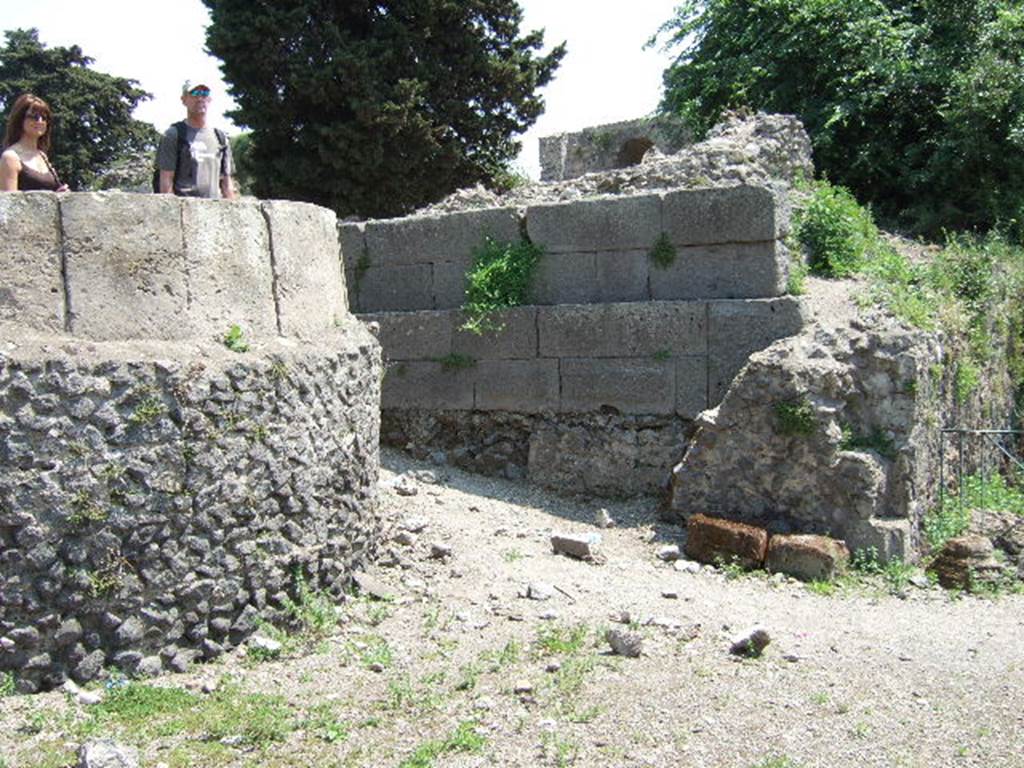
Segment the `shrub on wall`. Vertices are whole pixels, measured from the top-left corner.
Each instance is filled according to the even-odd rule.
[[[525,239],[515,242],[501,243],[487,236],[483,244],[473,252],[473,265],[467,273],[466,302],[462,308],[467,317],[463,329],[479,334],[489,330],[498,330],[501,326],[494,317],[495,313],[503,309],[521,305],[526,302],[536,265],[543,251],[540,247]]]

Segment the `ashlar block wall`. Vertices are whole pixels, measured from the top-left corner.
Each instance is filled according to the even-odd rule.
[[[548,484],[613,495],[655,490],[667,477],[693,418],[718,402],[750,354],[803,327],[801,302],[785,295],[790,257],[783,243],[789,220],[785,195],[770,187],[734,186],[583,200],[515,209],[498,209],[340,225],[350,305],[363,319],[377,324],[387,366],[382,392],[383,440],[474,468],[514,476],[525,475]],[[462,330],[466,272],[485,236],[504,242],[527,238],[544,249],[527,305],[501,313],[502,330],[478,335]],[[600,477],[608,455],[627,446],[629,456],[610,477]],[[651,256],[656,244],[668,243],[673,259],[662,267]]]

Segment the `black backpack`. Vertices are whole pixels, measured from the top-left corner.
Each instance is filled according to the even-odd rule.
[[[185,121],[180,121],[173,124],[177,134],[176,159],[174,178],[177,179],[180,160],[187,141],[187,127]],[[215,127],[214,131],[220,146],[222,169],[226,150],[226,137],[224,133]],[[160,189],[160,170],[158,161],[156,161],[152,178],[152,188],[154,193],[159,193]]]

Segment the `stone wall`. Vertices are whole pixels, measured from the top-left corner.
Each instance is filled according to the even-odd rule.
[[[945,422],[975,429],[1008,422],[1013,409],[1012,388],[1006,386],[1006,371],[988,370],[981,387],[964,403],[955,398],[955,366],[945,365],[952,341],[934,333],[906,327],[881,310],[854,310],[854,284],[817,284],[810,292],[833,295],[820,309],[808,308],[814,318],[800,333],[779,340],[751,356],[719,405],[701,414],[681,460],[673,469],[668,516],[682,522],[695,512],[757,524],[774,533],[818,533],[844,540],[851,550],[873,549],[882,560],[911,560],[921,552],[921,526],[924,515],[938,502],[940,468],[939,433]]]
[[[528,478],[546,485],[610,495],[651,492],[663,487],[696,415],[719,400],[750,354],[803,327],[800,302],[784,295],[790,257],[782,241],[789,228],[786,192],[773,186],[729,185],[504,208],[494,208],[345,224],[339,228],[351,306],[376,327],[388,362],[382,391],[383,439],[418,453],[435,455],[470,469]],[[504,242],[526,238],[543,249],[527,305],[500,313],[501,330],[478,335],[462,330],[466,273],[486,236]],[[659,239],[671,249],[670,264],[656,264],[650,252]]]
[[[188,200],[154,195],[25,193],[0,196],[0,273],[5,275],[0,314],[0,671],[13,671],[23,692],[101,676],[108,665],[143,676],[215,656],[245,639],[259,620],[285,620],[300,585],[339,591],[372,552],[380,529],[375,491],[378,470],[380,347],[364,326],[348,314],[333,213],[304,204]],[[232,325],[241,326],[248,351],[227,349],[222,338]]]
[[[664,154],[676,152],[692,142],[692,133],[680,119],[663,116],[655,118],[645,118],[591,127],[575,133],[563,133],[539,139],[541,181],[557,181],[575,178],[587,173],[604,171],[638,164],[652,147]]]
[[[351,308],[361,313],[459,308],[465,301],[465,273],[472,266],[473,252],[487,237],[506,242],[525,237],[545,249],[529,300],[533,304],[565,304],[718,298],[751,298],[781,296],[785,291],[789,257],[781,239],[788,233],[789,215],[786,195],[770,187],[736,185],[528,206],[521,212],[512,208],[474,210],[450,214],[342,224],[340,231]],[[671,265],[654,265],[649,252],[664,237],[675,253]]]

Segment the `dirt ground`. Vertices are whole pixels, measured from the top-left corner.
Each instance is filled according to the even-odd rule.
[[[243,691],[279,695],[288,723],[270,740],[221,737],[213,750],[201,729],[93,728],[139,748],[143,766],[634,766],[736,768],[1024,766],[1024,596],[975,597],[948,593],[922,582],[892,595],[883,582],[862,582],[826,596],[788,578],[661,561],[657,553],[667,544],[682,543],[683,529],[659,522],[653,498],[616,503],[569,499],[525,485],[412,461],[400,453],[384,452],[380,499],[392,527],[394,558],[385,558],[370,573],[392,597],[388,602],[352,598],[338,609],[343,622],[332,636],[275,660],[257,661],[243,651],[153,684],[185,689],[201,697],[231,678]],[[70,765],[90,707],[61,692],[0,698],[0,767]],[[552,553],[549,536],[554,532],[598,533],[603,563],[587,563]],[[758,659],[730,654],[731,637],[756,623],[768,630],[772,641]],[[643,654],[636,659],[612,655],[603,637],[609,627],[640,634]],[[617,523],[603,530],[593,524],[600,505]]]

